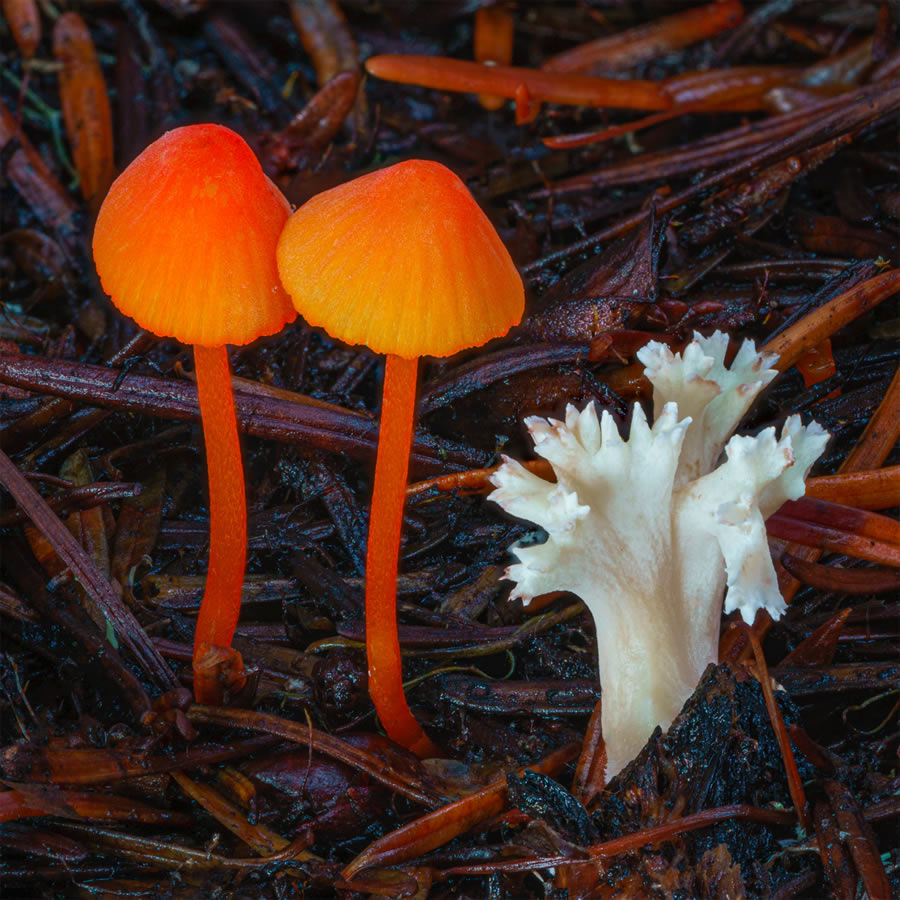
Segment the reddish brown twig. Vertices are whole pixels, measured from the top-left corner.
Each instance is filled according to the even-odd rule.
[[[84,20],[76,13],[70,12],[62,15],[56,22],[53,33],[53,53],[61,65],[59,80],[60,99],[66,130],[72,149],[73,161],[79,176],[81,191],[91,211],[96,212],[115,176],[111,111],[105,83],[92,39]]]
[[[838,825],[843,843],[847,846],[867,896],[873,900],[888,900],[892,895],[892,891],[871,826],[867,822],[850,790],[844,785],[836,781],[826,781],[825,790]]]
[[[766,521],[767,532],[772,536],[802,545],[844,554],[889,566],[900,566],[900,523],[886,516],[816,500],[788,502]]]
[[[279,736],[283,739],[313,748],[366,773],[381,783],[414,801],[430,807],[445,799],[415,778],[390,769],[372,755],[355,747],[339,738],[317,729],[312,729],[303,724],[269,714],[234,708],[224,708],[193,705],[187,714],[192,723],[217,725],[232,728],[244,728],[263,734]]]
[[[820,383],[837,374],[837,369],[832,350],[830,338],[810,348],[796,361],[795,366],[800,373],[807,388]]]
[[[16,385],[110,408],[183,421],[200,421],[196,388],[193,384],[123,372],[107,367],[0,352],[0,383]],[[241,430],[272,440],[295,441],[310,447],[341,452],[356,458],[370,458],[376,444],[377,424],[370,416],[279,389],[259,384],[250,389],[238,378],[234,383],[236,412]],[[469,467],[478,463],[480,454],[468,448],[437,447],[438,442],[420,431],[413,444],[412,466],[421,466],[424,457],[430,457],[427,467],[440,470]]]
[[[840,474],[855,473],[880,468],[900,440],[900,368],[899,366],[877,410],[871,417],[858,441],[841,466]],[[894,289],[900,291],[900,278]]]
[[[582,106],[657,110],[670,108],[672,101],[663,97],[657,83],[649,81],[613,79],[551,72],[512,66],[485,66],[478,63],[446,57],[389,54],[369,58],[365,65],[371,75],[390,81],[464,93],[492,94],[516,100],[517,122],[524,123],[534,118],[542,101]]]
[[[338,3],[333,0],[289,0],[289,11],[305,49],[312,59],[319,84],[324,85],[340,72],[357,69],[359,65],[359,51]]]
[[[80,256],[82,247],[76,219],[76,206],[47,164],[23,132],[12,113],[0,101],[0,150],[11,152],[5,148],[14,148],[4,166],[15,188],[39,218],[56,233],[62,245],[73,260]]]
[[[122,640],[136,656],[148,675],[159,685],[167,689],[176,687],[175,677],[147,636],[145,631],[79,543],[66,528],[44,499],[31,485],[5,453],[0,450],[0,480],[16,501],[27,513],[33,523],[52,545],[61,559],[104,614]]]
[[[605,771],[607,760],[605,744],[602,734],[602,698],[596,704],[589,720],[573,780],[572,794],[587,808],[591,801],[604,787],[606,783]]]
[[[900,269],[890,269],[854,287],[814,310],[798,322],[786,328],[762,347],[763,352],[778,354],[777,368],[781,371],[787,370],[808,350],[830,337],[837,331],[900,290]]]
[[[23,57],[28,58],[33,57],[41,39],[41,20],[36,0],[2,0],[2,10],[7,21],[9,29]]]
[[[211,766],[267,749],[273,745],[276,739],[269,736],[258,736],[249,739],[232,741],[227,745],[200,745],[169,756],[150,756],[141,752],[129,752],[120,748],[71,748],[49,747],[39,748],[25,744],[13,744],[0,752],[0,769],[6,777],[21,781],[27,778],[30,782],[78,786],[94,785],[170,772],[174,769],[186,769],[204,766]]]
[[[862,568],[838,568],[834,566],[814,563],[785,552],[779,559],[780,564],[787,573],[801,583],[827,591],[851,594],[874,594],[900,591],[900,569],[892,567]]]
[[[756,661],[756,675],[763,691],[770,720],[780,748],[785,767],[789,789],[798,821],[806,832],[810,830],[809,812],[805,793],[788,734],[775,698],[771,680],[761,644],[751,628],[745,625],[743,626]]]
[[[681,107],[711,111],[753,111],[761,108],[763,97],[771,89],[792,81],[802,73],[796,67],[770,65],[766,66],[742,66],[685,73],[670,77],[661,83],[660,90],[663,96],[670,98],[675,109]]]
[[[79,819],[83,818],[104,821],[122,821],[152,825],[171,825],[177,827],[189,827],[193,822],[192,817],[184,813],[160,809],[130,798],[116,796],[103,791],[95,792],[81,792],[13,783],[14,789],[0,792],[0,822],[14,821],[23,818],[48,815]]]
[[[506,779],[503,778],[490,786],[436,810],[408,824],[373,842],[343,870],[342,876],[349,881],[358,872],[366,867],[392,865],[415,858],[446,843],[453,838],[468,831],[475,825],[501,812],[506,801]],[[554,752],[541,762],[524,768],[551,775],[574,758],[578,750],[577,744],[570,744]],[[519,769],[519,776],[526,769]]]
[[[853,610],[850,606],[837,613],[807,637],[782,660],[780,665],[827,665],[831,663],[837,646],[838,640],[848,617]]]
[[[481,6],[476,10],[474,29],[474,58],[477,63],[492,65],[509,65],[512,60],[514,33],[514,18],[510,10],[500,4],[489,6]],[[498,110],[505,101],[504,97],[493,94],[480,94],[478,100],[486,110]]]
[[[243,841],[257,853],[267,856],[282,852],[290,846],[290,841],[262,823],[251,823],[240,809],[211,787],[187,777],[182,771],[172,770],[171,776],[186,795],[196,802],[213,818]],[[299,848],[293,858],[300,860],[307,860],[316,858],[312,853]]]
[[[821,476],[808,479],[806,485],[806,497],[824,500],[863,510],[875,510],[886,509],[900,505],[900,465],[865,471],[848,471],[829,476]]]
[[[739,0],[720,0],[710,4],[689,9],[582,44],[547,59],[541,66],[544,71],[563,72],[589,72],[593,69],[607,71],[629,67],[658,57],[706,39],[737,24],[743,17],[743,8]]]
[[[742,820],[790,827],[795,821],[794,813],[736,804],[705,810],[588,847],[589,859],[606,859],[637,850],[646,845],[669,840],[694,830],[711,826],[721,821]],[[490,874],[497,872],[520,872],[567,865],[583,865],[586,859],[567,856],[554,856],[502,861],[453,867],[442,872],[442,876]]]
[[[857,880],[848,851],[841,839],[840,829],[828,804],[822,802],[815,804],[814,817],[816,841],[824,871],[837,900],[855,900]]]

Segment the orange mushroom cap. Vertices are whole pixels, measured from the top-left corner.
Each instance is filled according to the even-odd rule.
[[[282,228],[291,212],[286,200],[264,174],[258,160],[244,140],[230,129],[210,123],[172,129],[144,150],[112,184],[99,213],[93,237],[94,258],[103,287],[118,308],[148,331],[186,343],[210,346],[248,343],[260,336],[276,332],[296,314],[279,281],[274,252]]]
[[[520,320],[524,306],[524,287],[514,264],[496,231],[461,180],[441,163],[412,159],[363,176],[313,197],[293,214],[285,226],[277,249],[278,267],[284,285],[304,319],[346,343],[363,344],[377,352],[411,358],[425,355],[446,356],[501,335]]]

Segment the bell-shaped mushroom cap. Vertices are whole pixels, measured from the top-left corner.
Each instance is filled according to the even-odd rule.
[[[312,198],[291,216],[278,244],[278,265],[280,276],[298,311],[309,322],[346,343],[368,345],[373,351],[411,358],[424,355],[446,356],[504,334],[521,318],[524,305],[523,283],[502,241],[461,180],[441,163],[412,159],[360,177]]]
[[[161,336],[175,337],[183,343],[207,345],[243,344],[279,330],[296,315],[278,279],[274,248],[291,208],[266,176],[251,149],[239,135],[220,125],[204,124],[172,129],[144,150],[113,183],[99,212],[93,239],[94,259],[104,289],[121,311],[135,319],[141,327]]]

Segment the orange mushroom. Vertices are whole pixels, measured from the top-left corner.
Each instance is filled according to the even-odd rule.
[[[278,267],[284,285],[305,321],[350,344],[362,344],[387,356],[366,565],[366,637],[370,694],[385,730],[397,742],[422,755],[437,752],[410,712],[404,696],[396,616],[396,578],[415,398],[418,356],[446,356],[503,334],[522,317],[524,302],[523,283],[502,241],[461,180],[447,168],[435,162],[411,160],[363,176],[313,197],[290,217],[277,247]]]
[[[241,137],[223,126],[205,124],[173,129],[145,149],[113,183],[100,209],[93,238],[94,260],[104,288],[118,308],[148,331],[194,345],[195,368],[207,456],[210,502],[210,555],[206,587],[195,631],[194,659],[195,695],[199,702],[221,703],[224,679],[233,678],[239,686],[243,673],[240,655],[229,648],[239,615],[246,553],[246,498],[226,344],[244,344],[279,330],[296,315],[279,281],[275,261],[275,245],[291,210],[285,199],[265,175],[256,157]]]

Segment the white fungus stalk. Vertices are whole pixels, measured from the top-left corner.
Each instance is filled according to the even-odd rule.
[[[639,752],[656,726],[667,728],[695,687],[707,665],[716,660],[723,596],[726,612],[738,609],[749,624],[759,608],[778,618],[784,608],[766,538],[765,520],[786,500],[803,496],[805,475],[824,449],[829,435],[816,423],[803,427],[798,416],[789,417],[778,440],[772,427],[755,436],[730,436],[762,388],[775,377],[774,356],[757,353],[752,342],[746,340],[729,368],[724,363],[728,337],[718,332],[708,339],[697,334],[681,355],[654,341],[637,352],[654,390],[655,419],[651,428],[640,405],[634,407],[628,441],[622,439],[613,419],[605,410],[599,420],[592,402],[582,412],[569,405],[564,422],[533,417],[525,420],[537,453],[551,463],[557,483],[547,482],[508,457],[491,479],[496,488],[489,497],[512,515],[536,523],[548,534],[545,543],[512,547],[518,562],[507,569],[506,577],[516,583],[511,594],[527,603],[537,595],[559,590],[570,591],[585,600],[596,625],[602,701],[602,726],[607,752],[607,778],[617,773]]]

